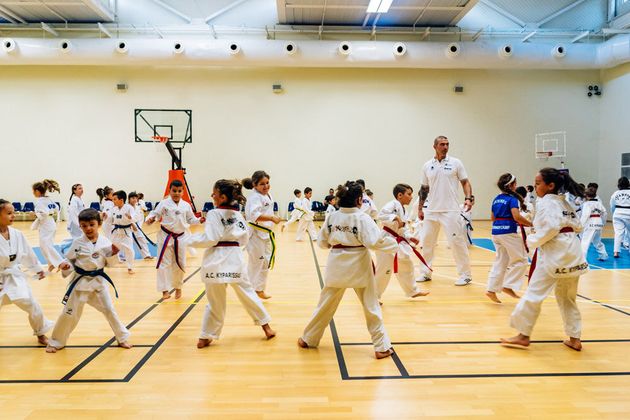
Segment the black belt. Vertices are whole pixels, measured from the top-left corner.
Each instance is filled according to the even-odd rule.
[[[115,231],[119,229],[125,230],[131,228],[132,225],[131,224],[127,225],[123,225],[115,224],[114,227],[111,232],[113,233]]]
[[[77,284],[81,278],[86,277],[97,277],[99,276],[105,279],[114,289],[116,298],[118,298],[118,293],[116,288],[111,278],[105,273],[104,269],[101,269],[90,271],[85,270],[79,267],[75,266],[74,270],[78,275],[70,284],[62,300],[62,304],[66,305],[67,302],[72,292]]]
[[[626,206],[616,205],[615,208],[630,209],[630,206]]]

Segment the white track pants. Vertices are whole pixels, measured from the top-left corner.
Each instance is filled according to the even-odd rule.
[[[137,243],[139,246],[139,250],[142,257],[142,258],[146,258],[151,256],[149,249],[148,242],[144,235],[139,231],[135,232],[134,231],[135,238],[136,236]]]
[[[121,251],[124,256],[126,265],[128,269],[133,269],[133,264],[135,257],[135,251],[133,245],[133,237],[127,236],[117,235],[115,231],[112,237],[112,243]]]
[[[25,299],[17,299],[13,301],[6,295],[2,296],[0,303],[0,308],[5,305],[14,304],[28,314],[28,319],[34,335],[39,336],[43,335],[53,327],[53,322],[46,319],[40,306],[33,296],[31,291],[29,291],[29,298]]]
[[[617,216],[613,215],[614,241],[614,253],[619,253],[621,248],[622,243],[625,237],[626,239],[630,232],[630,217],[624,216]]]
[[[203,339],[219,339],[224,323],[226,308],[226,292],[228,283],[218,284],[206,284],[206,292],[208,303],[205,308],[200,335],[199,337]],[[256,325],[261,326],[267,324],[271,321],[271,317],[256,294],[254,290],[249,284],[245,285],[238,283],[230,283],[239,300]]]
[[[524,295],[520,299],[511,316],[511,320],[510,325],[523,335],[530,336],[541,310],[541,306],[545,298],[555,289],[555,297],[563,320],[565,333],[570,337],[580,338],[581,334],[581,316],[576,301],[578,283],[579,277],[564,278],[560,279],[548,276],[541,268],[537,268],[532,275],[529,285]]]
[[[39,231],[39,241],[40,249],[44,257],[49,264],[57,267],[63,262],[63,258],[54,246],[55,229],[40,228]]]
[[[65,347],[69,336],[77,325],[81,317],[86,302],[104,315],[113,331],[116,339],[119,343],[127,341],[131,333],[120,320],[112,303],[108,288],[104,287],[101,291],[73,291],[66,305],[58,319],[49,341],[49,345],[58,349]]]
[[[492,238],[496,251],[495,259],[488,278],[487,290],[496,293],[501,292],[503,288],[515,290],[520,290],[523,284],[528,265],[527,254],[521,235],[518,233],[509,233],[511,234],[493,235]]]
[[[164,255],[159,268],[157,270],[157,292],[168,291],[172,289],[180,289],[183,287],[184,271],[178,266],[175,258],[174,245],[174,240],[171,238],[164,252]],[[185,236],[179,237],[178,254],[178,258],[182,268],[186,269],[186,247],[183,245]],[[157,238],[158,249],[157,251],[158,258],[161,253],[167,234],[160,229]]]
[[[393,270],[395,255],[381,252],[376,252],[376,271],[375,276],[377,291],[377,297],[380,300],[390,281]],[[402,258],[400,254],[398,256],[398,272],[396,276],[406,296],[410,297],[415,295],[421,291],[414,278],[414,268],[412,260],[407,257]]]
[[[422,228],[422,238],[421,242],[423,251],[422,252],[427,263],[431,268],[434,255],[434,250],[438,237],[440,227],[443,227],[456,264],[458,275],[461,278],[471,278],[471,271],[467,241],[461,222],[461,216],[459,212],[425,212],[425,216]],[[429,271],[425,270],[427,275],[431,275]]]
[[[303,240],[304,234],[307,230],[310,235],[310,240],[315,240],[317,237],[317,232],[313,220],[306,221],[304,217],[299,220],[296,235],[296,241],[300,241]]]
[[[608,254],[607,253],[604,245],[601,240],[601,236],[602,228],[592,228],[586,227],[582,233],[581,240],[582,251],[586,257],[591,242],[597,251],[599,259],[604,260],[608,258]]]
[[[270,239],[263,239],[254,233],[250,239],[247,246],[248,260],[247,272],[251,283],[255,291],[260,292],[264,291],[266,289],[268,273],[269,273],[269,262],[271,255],[271,243]]]
[[[321,292],[319,302],[310,321],[306,327],[302,336],[302,340],[310,347],[317,347],[327,326],[329,325],[347,288],[342,288],[324,287]],[[384,327],[382,313],[375,291],[375,285],[373,284],[365,288],[355,288],[354,290],[362,305],[368,330],[371,336],[375,351],[384,352],[391,348],[391,342]]]

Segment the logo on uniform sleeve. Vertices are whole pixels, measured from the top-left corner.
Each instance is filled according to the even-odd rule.
[[[91,255],[93,257],[91,258],[97,259],[99,257],[99,253],[96,252]]]
[[[182,213],[178,210],[176,210],[175,213],[175,215],[179,215]]]
[[[16,260],[16,254],[11,254],[9,257],[9,261],[12,262]]]

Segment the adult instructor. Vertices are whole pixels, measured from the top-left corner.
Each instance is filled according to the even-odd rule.
[[[472,282],[469,254],[465,232],[462,226],[461,210],[459,203],[457,190],[460,183],[465,196],[464,211],[469,210],[474,205],[474,197],[472,193],[472,187],[465,169],[461,161],[451,156],[447,156],[449,148],[448,138],[444,136],[437,136],[434,141],[435,157],[423,165],[421,187],[419,193],[418,213],[420,220],[424,220],[421,238],[424,257],[428,265],[432,266],[434,251],[441,225],[444,229],[456,263],[458,278],[455,282],[455,286],[464,286]],[[419,281],[431,281],[431,272],[427,271]],[[426,200],[429,204],[423,209]]]

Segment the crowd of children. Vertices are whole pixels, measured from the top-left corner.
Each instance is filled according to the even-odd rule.
[[[220,179],[213,186],[212,197],[215,208],[202,217],[194,214],[191,205],[183,199],[184,186],[181,181],[170,182],[168,195],[144,218],[146,208],[140,194],[105,187],[96,190],[101,200],[101,211],[85,207],[82,184],[74,184],[68,204],[68,230],[73,240],[63,256],[54,246],[55,220],[61,209],[46,193],[61,191],[57,182],[48,179],[33,184],[36,220],[31,228],[39,230],[40,248],[50,271],[57,269],[70,279],[62,301],[64,306],[49,339],[45,335],[54,324],[45,318],[20,267],[30,269],[40,280],[46,276],[23,233],[11,227],[15,212],[10,202],[0,199],[0,306],[13,303],[28,313],[31,329],[50,354],[62,349],[79,321],[85,302],[105,315],[121,348],[131,348],[129,333],[114,309],[109,288],[117,289],[105,269],[115,255],[132,275],[136,244],[143,258],[152,259],[148,244],[154,244],[141,226],[159,223],[157,234],[157,289],[165,299],[181,297],[188,247],[204,249],[200,271],[208,299],[197,346],[203,349],[221,335],[226,309],[226,290],[229,283],[250,316],[269,340],[277,334],[269,325],[271,318],[264,305],[269,271],[274,266],[276,251],[274,226],[282,221],[274,212],[274,201],[270,193],[270,175],[261,169],[242,181]],[[544,299],[554,290],[568,338],[563,344],[580,351],[581,319],[576,303],[578,278],[588,270],[585,256],[592,243],[600,260],[609,258],[600,237],[608,215],[597,194],[597,184],[579,185],[564,171],[544,167],[536,175],[535,186],[519,187],[515,175],[502,174],[496,183],[500,193],[491,204],[492,238],[497,254],[489,274],[486,295],[493,302],[500,303],[499,292],[519,300],[509,321],[519,334],[501,341],[506,346],[527,347]],[[349,181],[328,193],[323,227],[315,229],[311,187],[295,191],[294,209],[281,229],[297,221],[297,242],[306,236],[323,248],[330,249],[319,303],[297,344],[302,348],[317,347],[347,288],[353,288],[361,302],[377,358],[388,357],[393,351],[385,328],[380,305],[392,274],[396,275],[404,294],[413,299],[430,293],[420,289],[413,267],[422,266],[426,274],[432,270],[421,254],[421,220],[411,185],[397,184],[393,189],[393,199],[378,210],[362,179]],[[630,230],[630,182],[622,176],[610,203],[615,235],[613,255],[618,258]],[[462,230],[471,234],[471,215],[462,213]],[[517,293],[523,288],[530,255],[529,282],[522,297]],[[190,225],[203,224],[203,232],[190,234]],[[241,188],[253,190],[246,199]]]

